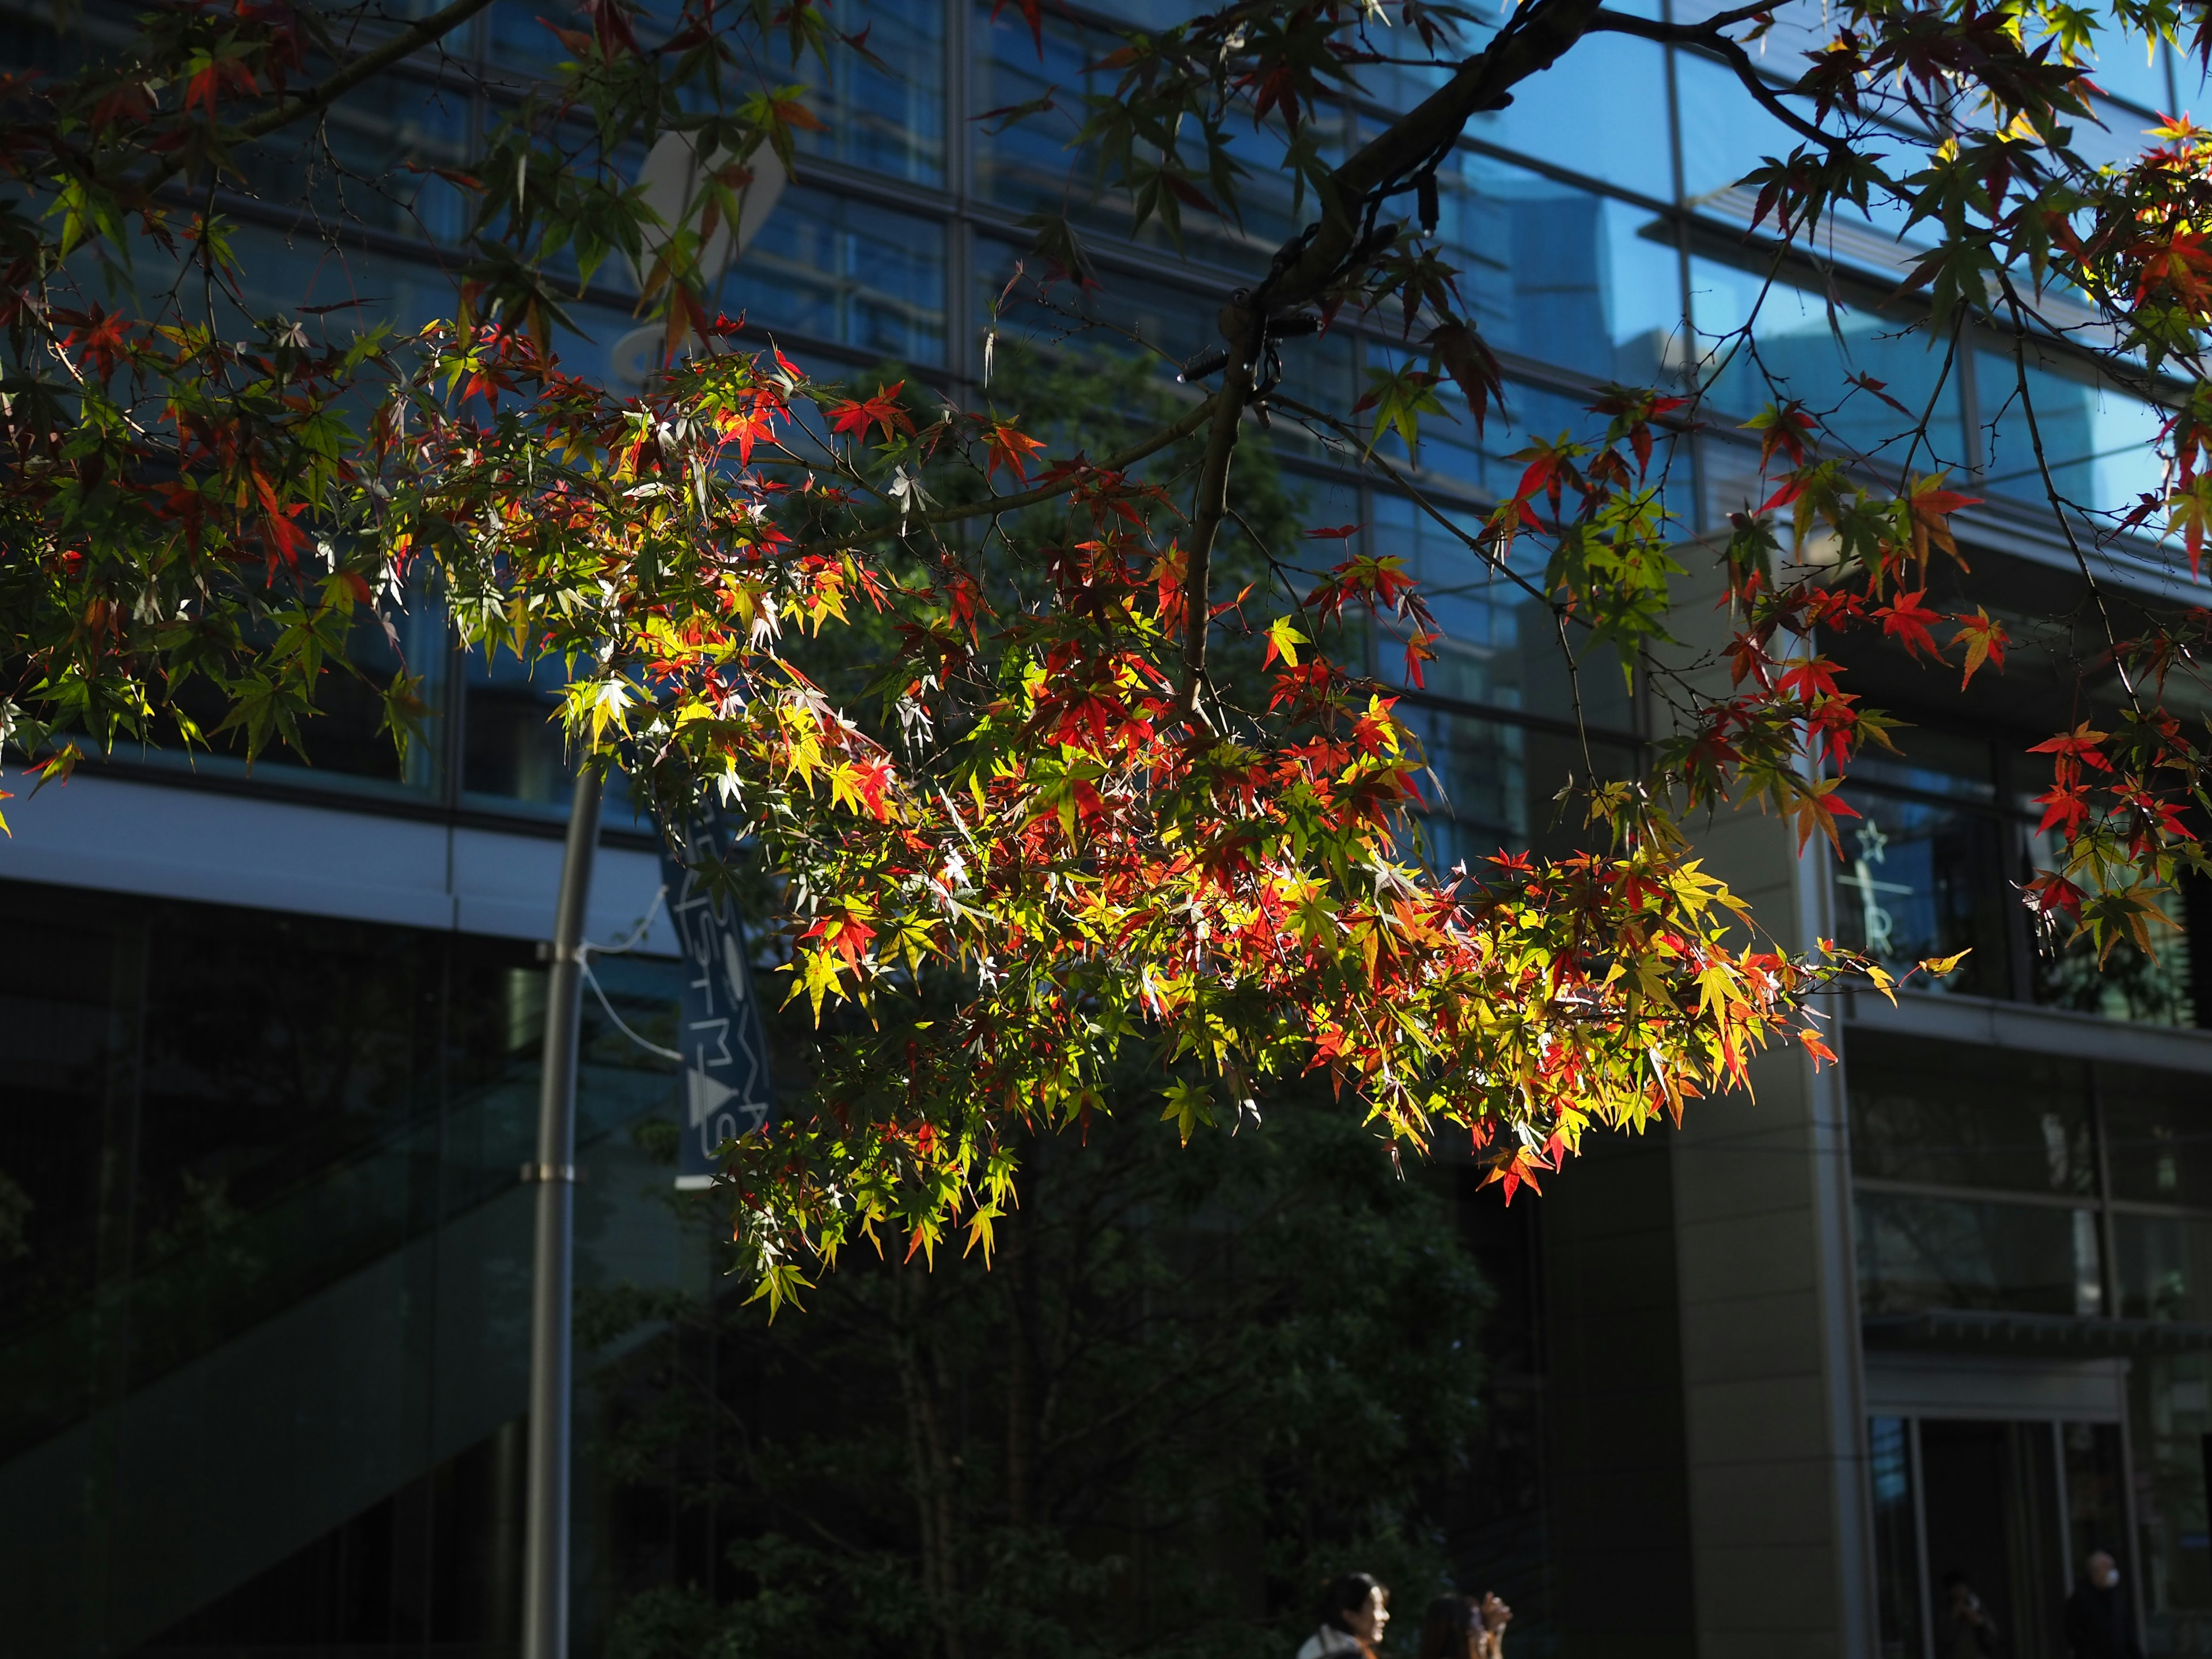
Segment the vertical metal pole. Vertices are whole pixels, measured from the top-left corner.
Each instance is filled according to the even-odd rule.
[[[577,777],[568,829],[547,991],[537,1160],[523,1173],[537,1183],[524,1586],[523,1659],[566,1659],[568,1650],[571,1355],[575,1094],[581,988],[580,956],[601,804],[600,781],[586,764]]]

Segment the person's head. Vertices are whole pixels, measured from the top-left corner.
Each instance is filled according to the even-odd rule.
[[[2089,1583],[2100,1590],[2108,1590],[2117,1587],[2121,1577],[2117,1562],[2109,1552],[2100,1549],[2092,1552],[2085,1559],[2085,1571]]]
[[[1370,1646],[1381,1641],[1389,1619],[1388,1589],[1368,1572],[1349,1572],[1332,1581],[1325,1594],[1321,1610],[1322,1623],[1337,1627]]]
[[[1963,1611],[1972,1607],[1977,1600],[1967,1577],[1963,1571],[1955,1569],[1946,1573],[1942,1580],[1950,1607],[1955,1611]]]
[[[1479,1602],[1473,1597],[1455,1595],[1439,1596],[1431,1602],[1423,1620],[1417,1659],[1476,1659],[1478,1639],[1483,1629]]]

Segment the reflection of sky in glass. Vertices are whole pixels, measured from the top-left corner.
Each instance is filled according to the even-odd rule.
[[[1010,5],[994,23],[986,7],[975,13],[973,35],[985,49],[975,65],[976,112],[1010,107],[1052,95],[1057,109],[1015,122],[979,120],[973,125],[975,189],[983,198],[1019,212],[1066,212],[1073,223],[1121,238],[1131,234],[1132,211],[1126,196],[1098,197],[1096,159],[1068,146],[1084,114],[1084,95],[1111,94],[1115,75],[1097,64],[1116,44],[1113,36],[1048,17],[1042,61],[1029,27]],[[1246,171],[1234,180],[1235,220],[1184,205],[1182,220],[1184,246],[1190,257],[1239,270],[1273,252],[1313,210],[1310,193],[1294,216],[1296,181],[1284,167],[1282,140],[1272,127],[1255,131],[1249,119],[1239,117],[1224,129],[1228,149]],[[1185,163],[1203,173],[1205,147],[1194,127],[1180,148]],[[1139,241],[1165,249],[1171,240],[1157,214],[1137,235]],[[1338,155],[1340,148],[1326,112],[1316,118],[1324,155]],[[1201,176],[1196,187],[1211,198],[1212,185]]]
[[[2164,418],[2154,407],[2115,390],[2063,373],[2030,353],[2025,379],[2026,392],[2058,493],[2094,513],[2131,507],[2139,494],[2160,489],[2164,469],[2154,447]],[[1990,493],[2040,503],[2047,498],[2027,411],[2021,400],[2022,380],[2018,362],[2008,355],[1986,352],[1976,354],[1977,388],[1989,458],[1981,487]]]
[[[1879,1506],[1901,1503],[1909,1494],[1909,1463],[1904,1420],[1893,1418],[1875,1418],[1870,1422],[1869,1447],[1869,1469],[1875,1501]]]
[[[1712,259],[1693,258],[1691,267],[1691,304],[1699,349],[1709,359],[1702,374],[1716,376],[1709,393],[1722,410],[1747,415],[1780,398],[1794,397],[1823,416],[1832,438],[1879,461],[1902,464],[1919,416],[1935,398],[1930,442],[1919,445],[1912,460],[1915,472],[1963,467],[1966,452],[1956,368],[1945,377],[1942,345],[1931,348],[1924,331],[1905,331],[1905,323],[1870,311],[1831,306],[1827,298]],[[1751,319],[1755,306],[1758,362],[1728,337]],[[1870,374],[1907,413],[1846,382],[1854,374]]]
[[[1519,152],[1660,201],[1674,196],[1670,148],[1668,143],[1663,47],[1616,33],[1585,35],[1556,71],[1534,75],[1515,87],[1513,102],[1504,109],[1476,115],[1467,124],[1467,137]]]
[[[1595,195],[1474,152],[1462,152],[1441,175],[1440,233],[1477,325],[1495,348],[1563,363],[1602,379],[1644,384],[1661,378],[1681,327],[1679,267],[1669,228],[1647,210]]]
[[[945,361],[944,227],[939,222],[895,214],[866,204],[794,185],[785,195],[722,288],[722,309],[763,327],[787,329],[913,363],[934,364]]]
[[[790,77],[810,87],[809,104],[829,130],[795,134],[800,154],[823,156],[902,179],[937,185],[944,183],[944,0],[870,0],[864,14],[867,51],[881,65],[839,41],[829,46],[827,69],[810,51],[790,72]]]
[[[1572,720],[1578,690],[1584,719],[1595,730],[1626,731],[1633,725],[1624,679],[1612,659],[1585,662],[1571,678],[1550,611],[1540,599],[1548,552],[1534,537],[1516,543],[1510,573],[1498,572],[1466,544],[1404,497],[1377,495],[1374,500],[1373,540],[1377,554],[1402,557],[1447,639],[1425,672],[1426,689],[1439,695],[1501,708],[1521,709],[1559,720]],[[1403,677],[1401,648],[1387,635],[1378,638],[1377,672],[1393,681]],[[1461,515],[1462,528],[1476,529],[1473,515]]]

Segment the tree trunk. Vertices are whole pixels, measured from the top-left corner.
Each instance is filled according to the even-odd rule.
[[[923,1309],[917,1307],[922,1276],[903,1264],[895,1269],[896,1358],[907,1420],[919,1524],[924,1594],[937,1623],[945,1659],[964,1659],[952,1499],[953,1471],[945,1448],[933,1372],[922,1351]]]

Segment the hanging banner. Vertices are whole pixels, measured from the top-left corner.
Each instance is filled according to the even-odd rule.
[[[763,1125],[771,1106],[770,1078],[763,1027],[751,980],[743,927],[734,902],[710,896],[697,874],[663,848],[662,865],[671,918],[680,939],[689,972],[682,1001],[678,1047],[683,1057],[684,1127],[676,1187],[687,1191],[710,1187],[718,1168],[714,1151],[724,1142]],[[729,837],[718,817],[698,830],[690,843],[702,854],[726,854]]]

